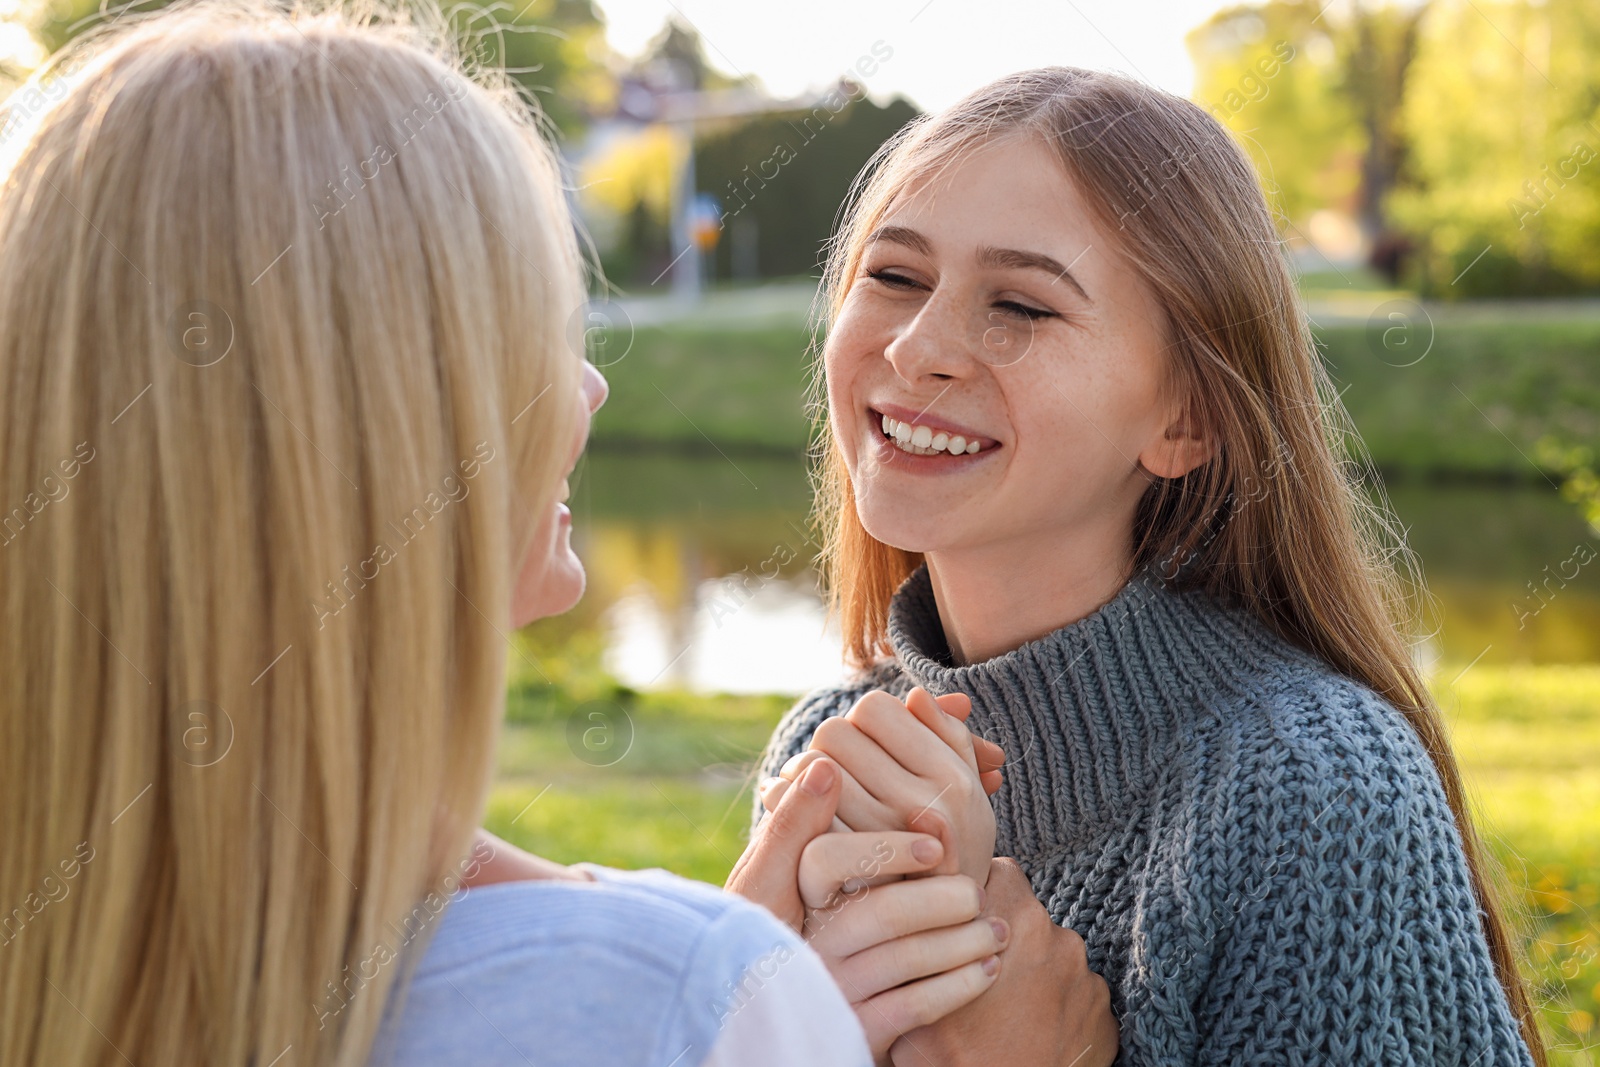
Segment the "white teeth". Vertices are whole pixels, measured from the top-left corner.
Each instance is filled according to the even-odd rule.
[[[881,418],[882,433],[894,440],[902,451],[919,455],[934,455],[947,452],[951,455],[975,454],[982,450],[979,440],[968,441],[963,435],[948,433],[944,431],[934,432],[931,428],[898,421],[884,414]]]

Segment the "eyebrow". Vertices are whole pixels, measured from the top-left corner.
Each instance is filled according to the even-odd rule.
[[[1033,269],[1049,273],[1054,280],[1065,280],[1084,299],[1093,302],[1083,287],[1066,266],[1053,257],[1039,252],[1000,248],[986,245],[979,248],[977,258],[979,265],[997,269]],[[905,246],[924,255],[933,256],[932,242],[919,232],[903,226],[887,225],[878,228],[869,235],[867,243],[884,240]]]

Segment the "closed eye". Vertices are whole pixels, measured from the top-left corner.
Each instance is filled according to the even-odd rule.
[[[919,284],[913,280],[904,276],[881,270],[876,271],[866,270],[867,276],[880,283],[894,289],[904,290],[918,288]]]
[[[1059,317],[1057,313],[1043,309],[1033,307],[1014,301],[1000,301],[995,303],[994,307],[1004,309],[1013,314],[1017,314],[1035,322],[1041,319]]]
[[[996,301],[994,307],[1016,316],[1032,321],[1060,317],[1059,313],[1013,301]],[[924,288],[921,284],[913,279],[885,270],[864,270],[866,276],[887,287],[899,291],[906,291]]]

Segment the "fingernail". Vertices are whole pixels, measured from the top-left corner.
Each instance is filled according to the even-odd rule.
[[[1009,937],[1009,927],[1005,920],[998,917],[991,917],[990,924],[998,943],[1005,944]]]
[[[941,843],[936,840],[928,838],[923,838],[914,842],[911,846],[911,853],[914,859],[923,864],[931,864],[937,861],[942,855],[943,850]]]
[[[984,973],[988,976],[992,977],[996,975],[1000,965],[1000,961],[998,955],[993,955],[984,960],[981,966]]]
[[[833,784],[835,772],[831,763],[824,760],[820,760],[813,763],[806,771],[802,778],[802,788],[808,793],[815,796],[825,795]]]

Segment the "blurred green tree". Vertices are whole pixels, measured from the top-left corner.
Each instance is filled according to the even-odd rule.
[[[470,67],[504,68],[543,109],[563,136],[570,137],[584,129],[591,115],[609,110],[616,92],[602,14],[591,0],[520,0],[514,5],[501,0],[482,3],[460,3],[441,8],[448,25]],[[100,0],[45,0],[32,23],[33,32],[47,51],[54,52],[83,31],[128,13],[158,10],[171,0],[138,0],[126,4]]]
[[[1413,186],[1397,193],[1389,206],[1418,244],[1412,280],[1426,292],[1449,297],[1552,294],[1594,289],[1600,285],[1600,73],[1593,60],[1600,51],[1600,8],[1590,0],[1548,0],[1495,3],[1479,0],[1472,5],[1445,5],[1432,12],[1424,26],[1412,81],[1404,103],[1404,131],[1410,145]]]
[[[1323,3],[1318,0],[1272,0],[1264,5],[1235,7],[1221,11],[1189,35],[1188,42],[1197,70],[1196,98],[1243,139],[1264,179],[1287,231],[1298,236],[1314,212],[1328,207],[1345,213],[1356,222],[1373,266],[1394,278],[1407,239],[1394,228],[1387,211],[1388,196],[1406,183],[1407,144],[1401,118],[1402,102],[1417,46],[1418,27],[1430,3]]]
[[[1188,36],[1197,69],[1196,98],[1245,141],[1290,235],[1298,235],[1318,209],[1329,208],[1356,220],[1374,267],[1435,297],[1546,295],[1593,291],[1600,286],[1600,70],[1592,60],[1600,50],[1600,7],[1591,0],[1332,0],[1272,0],[1222,11]]]
[[[1276,0],[1261,6],[1241,6],[1223,10],[1188,35],[1187,43],[1196,68],[1195,99],[1242,140],[1286,226],[1300,228],[1317,209],[1349,204],[1360,179],[1359,160],[1364,141],[1351,102],[1342,95],[1338,48],[1325,20],[1319,20],[1316,4]]]
[[[592,116],[609,112],[615,102],[616,82],[611,69],[614,59],[605,38],[605,21],[593,0],[515,0],[515,7],[501,0],[490,3],[461,3],[445,7],[453,28],[472,44],[471,62],[490,69],[503,67],[539,104],[563,135],[570,138],[585,128]]]
[[[823,99],[833,101],[808,111],[782,112],[749,120],[731,129],[701,137],[695,146],[698,187],[720,201],[725,232],[712,258],[711,273],[719,277],[769,277],[816,274],[821,251],[855,176],[881,144],[919,113],[914,105],[899,97],[882,106],[856,91],[855,95],[836,90]]]
[[[828,90],[802,102],[770,99],[752,78],[722,73],[708,60],[702,40],[692,27],[673,17],[625,73],[624,101],[634,86],[647,86],[667,99],[679,94],[703,93],[711,113],[720,94],[738,104],[725,115],[697,119],[693,136],[695,191],[716,198],[724,228],[706,262],[707,277],[746,280],[816,273],[820,252],[853,179],[878,147],[919,112],[900,97],[882,105],[872,101],[858,81],[843,76]],[[684,123],[672,131],[658,125],[611,137],[585,159],[578,176],[582,200],[600,237],[602,266],[609,280],[623,288],[656,285],[673,258],[669,237],[672,180],[689,148]],[[883,62],[894,53],[880,41],[863,63]]]

